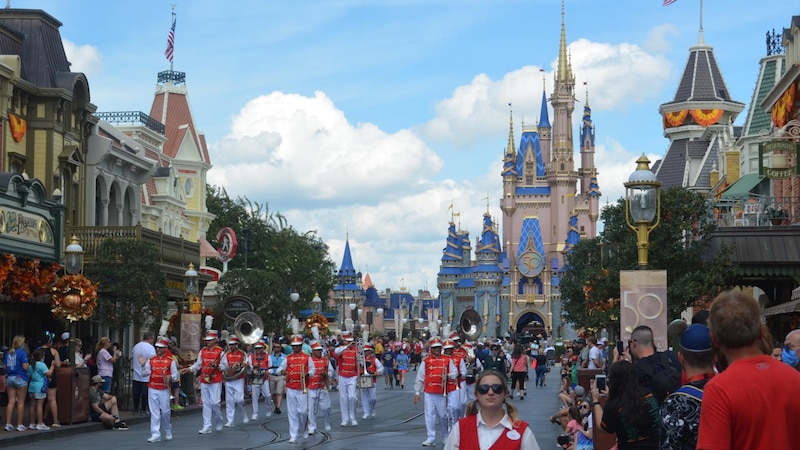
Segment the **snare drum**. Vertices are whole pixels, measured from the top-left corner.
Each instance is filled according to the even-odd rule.
[[[365,389],[374,387],[375,385],[374,377],[371,375],[367,376],[361,376],[357,377],[357,388],[361,389]]]

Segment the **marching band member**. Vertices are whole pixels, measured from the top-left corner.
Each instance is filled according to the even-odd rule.
[[[243,417],[243,423],[249,423],[249,419],[244,407],[244,379],[246,371],[250,367],[246,355],[243,350],[239,349],[239,339],[235,336],[231,336],[228,341],[228,350],[224,355],[220,363],[220,369],[223,374],[227,374],[225,381],[226,409],[227,421],[224,426],[229,428],[234,426],[235,412],[237,407],[241,409]]]
[[[466,405],[471,401],[475,401],[475,393],[474,386],[477,374],[482,370],[479,369],[481,362],[475,355],[473,345],[468,341],[461,346],[461,348],[467,356],[464,360],[467,367],[467,372],[465,377],[464,388],[462,391],[464,409],[466,412]]]
[[[303,439],[309,435],[305,430],[308,410],[307,385],[310,377],[315,375],[314,364],[310,356],[302,352],[303,340],[301,336],[293,335],[290,341],[292,352],[281,364],[278,371],[286,376],[286,386],[289,429],[290,438],[289,443],[295,443],[301,427],[303,428]]]
[[[323,356],[323,347],[318,341],[314,341],[311,345],[312,357],[311,357],[314,368],[314,375],[309,380],[308,390],[310,403],[309,407],[308,426],[308,432],[311,436],[316,432],[317,428],[316,413],[321,411],[325,431],[330,431],[330,417],[331,403],[327,385],[328,380],[333,376],[333,368],[328,357]]]
[[[270,356],[266,351],[267,339],[263,338],[254,344],[254,351],[248,356],[248,360],[251,367],[251,381],[252,407],[253,413],[251,419],[257,421],[259,413],[259,397],[263,396],[265,400],[266,410],[266,417],[272,416],[272,403],[270,391],[269,378],[268,370],[270,366]]]
[[[377,399],[376,396],[376,386],[377,376],[382,375],[384,370],[383,366],[379,359],[374,354],[374,347],[372,343],[366,342],[363,348],[364,354],[365,371],[372,375],[373,382],[372,387],[359,389],[360,393],[362,406],[364,413],[362,417],[365,420],[371,417],[375,417],[376,413],[375,408]],[[362,373],[364,368],[360,368],[359,372]]]
[[[196,362],[188,368],[182,369],[182,373],[191,372],[195,373],[200,369],[201,392],[203,415],[203,428],[199,429],[199,434],[212,434],[212,419],[216,418],[218,422],[216,430],[221,432],[223,425],[223,420],[220,407],[222,375],[219,366],[221,362],[223,351],[217,344],[219,335],[217,330],[209,330],[204,338],[207,346],[199,352]]]
[[[450,420],[454,423],[463,416],[464,406],[462,402],[462,394],[463,386],[460,386],[460,380],[465,378],[466,374],[466,366],[464,360],[459,356],[455,355],[455,342],[451,339],[446,339],[443,343],[443,353],[451,359],[457,370],[457,379],[447,379],[447,406]]]
[[[358,351],[353,337],[351,333],[347,332],[343,334],[344,345],[338,347],[334,350],[339,360],[338,367],[338,387],[340,399],[340,407],[342,420],[341,427],[351,426],[358,426],[355,414],[357,400],[356,393],[356,383],[358,375]]]
[[[159,337],[155,345],[156,355],[141,364],[142,368],[141,375],[149,377],[148,388],[148,402],[150,413],[151,437],[146,440],[152,443],[161,441],[160,431],[163,426],[166,441],[172,440],[172,431],[170,417],[170,390],[173,381],[179,378],[179,373],[174,357],[166,354],[169,340],[164,337]]]
[[[450,338],[454,344],[454,348],[451,356],[454,358],[454,363],[458,367],[458,361],[463,361],[466,370],[468,360],[468,354],[461,342],[461,335],[457,332],[452,332]],[[459,388],[461,395],[461,401],[462,405],[466,405],[466,371],[463,374],[459,373],[458,381],[459,383]]]
[[[421,445],[426,446],[435,446],[437,423],[440,427],[443,439],[448,436],[448,427],[446,406],[447,398],[446,383],[447,379],[456,379],[458,372],[451,359],[442,354],[442,340],[438,337],[433,337],[430,341],[430,354],[421,362],[415,381],[415,389],[414,404],[418,403],[421,394],[424,389],[424,401],[425,421],[427,433],[427,438]]]

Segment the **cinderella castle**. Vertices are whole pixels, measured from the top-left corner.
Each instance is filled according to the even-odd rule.
[[[552,110],[552,123],[545,90],[542,95],[540,119],[537,126],[523,125],[519,145],[515,145],[512,114],[502,172],[503,196],[500,200],[502,237],[496,220],[487,211],[484,215],[481,235],[476,239],[474,259],[469,232],[458,229],[451,219],[437,279],[443,318],[457,326],[477,325],[484,337],[514,334],[560,338],[569,338],[573,333],[562,321],[559,284],[565,256],[580,239],[596,237],[600,195],[594,159],[595,135],[587,93],[579,139],[580,164],[576,168],[572,122],[575,101],[575,79],[568,54],[562,3],[562,18],[557,70],[554,76],[554,89],[549,99]]]

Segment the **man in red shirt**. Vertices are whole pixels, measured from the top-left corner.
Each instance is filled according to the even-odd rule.
[[[796,431],[800,429],[800,397],[792,394],[800,384],[800,375],[798,371],[762,352],[761,342],[764,331],[762,327],[760,306],[752,297],[740,291],[730,290],[717,296],[710,307],[709,326],[711,337],[729,363],[728,367],[706,384],[703,393],[697,449],[796,449],[797,441]]]
[[[217,345],[219,335],[217,330],[209,330],[205,338],[206,347],[201,350],[195,363],[188,368],[181,369],[181,373],[191,372],[195,373],[200,369],[201,396],[203,403],[203,427],[198,434],[208,434],[212,433],[213,418],[218,422],[216,427],[217,431],[221,431],[223,427],[223,420],[220,407],[222,379],[222,373],[219,368],[223,352],[222,348]]]
[[[248,359],[244,351],[239,348],[239,339],[235,336],[231,336],[228,341],[228,350],[222,358],[219,366],[224,375],[225,381],[226,411],[227,421],[224,426],[229,428],[234,426],[235,412],[237,408],[241,411],[243,419],[243,423],[247,424],[249,419],[244,406],[244,378],[247,371],[250,367]]]
[[[288,443],[295,443],[301,430],[303,431],[303,438],[308,438],[308,433],[306,427],[308,412],[308,397],[307,392],[309,380],[315,376],[314,364],[310,356],[302,352],[303,338],[297,334],[291,337],[290,344],[293,352],[283,360],[278,371],[286,377],[286,395],[290,438]]]
[[[160,337],[155,345],[157,355],[144,362],[142,369],[142,375],[149,376],[148,389],[148,404],[150,409],[151,427],[151,437],[146,440],[151,443],[161,441],[160,429],[163,427],[166,441],[173,440],[170,418],[170,392],[173,381],[178,379],[179,375],[175,359],[171,354],[167,354],[169,342],[165,337]]]

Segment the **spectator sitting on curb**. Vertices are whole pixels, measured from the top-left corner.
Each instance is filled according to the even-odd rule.
[[[100,386],[104,381],[101,376],[96,375],[91,378],[91,385],[89,391],[89,411],[92,421],[97,422],[101,422],[108,428],[118,430],[127,430],[128,426],[119,419],[119,412],[116,397],[101,390]]]

